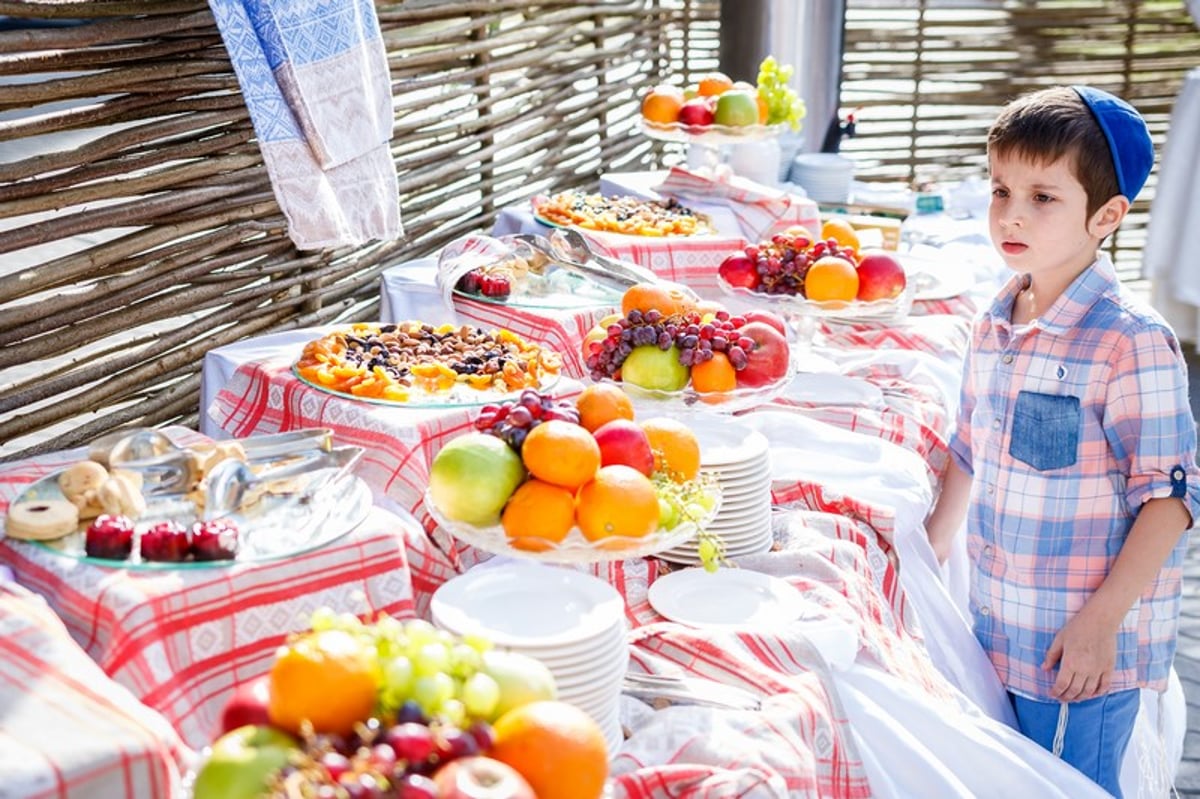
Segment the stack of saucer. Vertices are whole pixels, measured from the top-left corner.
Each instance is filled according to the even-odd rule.
[[[803,187],[811,199],[819,203],[844,203],[848,201],[853,179],[855,164],[853,160],[835,153],[807,153],[798,155],[793,160],[790,175],[791,181]]]
[[[767,438],[752,428],[724,417],[713,420],[698,418],[689,422],[701,445],[701,470],[715,474],[720,485],[721,499],[717,514],[707,527],[708,531],[721,539],[726,557],[736,557],[761,553],[769,550],[773,542],[771,522],[771,473]],[[697,539],[691,539],[656,555],[669,562],[691,565],[700,564]]]
[[[623,599],[607,582],[579,571],[537,563],[506,560],[502,563],[488,562],[444,583],[433,595],[430,608],[433,624],[457,634],[477,633],[491,640],[498,648],[519,652],[543,662],[555,676],[559,700],[575,705],[589,714],[603,730],[610,753],[615,753],[623,739],[618,712],[621,687],[628,664]]]

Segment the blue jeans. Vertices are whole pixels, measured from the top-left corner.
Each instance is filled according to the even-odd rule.
[[[1043,702],[1009,693],[1021,730],[1025,735],[1064,760],[1118,799],[1122,797],[1119,782],[1119,776],[1124,753],[1130,740],[1140,705],[1140,691],[1136,688],[1073,703]]]

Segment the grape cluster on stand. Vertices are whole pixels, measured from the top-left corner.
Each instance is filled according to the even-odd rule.
[[[559,420],[579,424],[579,412],[571,401],[557,400],[534,389],[524,389],[516,400],[499,404],[490,404],[482,407],[474,422],[475,429],[498,436],[519,454],[529,432],[544,421]]]
[[[747,321],[742,317],[732,315],[726,310],[717,311],[711,320],[706,321],[698,310],[666,316],[654,309],[644,312],[634,309],[607,327],[607,334],[599,349],[587,357],[586,365],[593,380],[613,378],[636,346],[653,345],[664,351],[676,347],[680,364],[688,367],[711,360],[715,352],[724,353],[735,370],[744,369],[748,363],[747,354],[754,349],[754,341],[737,332]]]
[[[854,264],[857,260],[854,248],[843,246],[834,238],[815,242],[805,235],[794,236],[781,233],[773,236],[769,242],[748,245],[744,249],[746,256],[753,261],[760,280],[755,290],[766,294],[805,295],[804,280],[809,267],[821,258],[831,256],[841,257]]]

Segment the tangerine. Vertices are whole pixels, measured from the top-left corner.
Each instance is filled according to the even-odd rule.
[[[659,124],[672,124],[678,120],[679,112],[685,100],[683,91],[677,87],[668,85],[660,85],[655,87],[644,97],[641,108],[642,115],[647,121]]]
[[[681,287],[655,283],[638,283],[627,289],[622,297],[622,313],[627,316],[631,310],[637,310],[643,313],[652,310],[657,310],[665,316],[683,313],[695,309],[696,301]]]
[[[303,720],[310,722],[315,732],[348,735],[353,731],[354,723],[367,720],[374,711],[378,687],[376,663],[367,647],[353,634],[340,630],[323,630],[301,636],[281,648],[269,674],[268,716],[273,726],[298,734]]]
[[[842,300],[847,301],[854,300],[858,294],[859,280],[855,265],[841,256],[824,256],[812,264],[805,275],[804,282],[805,295],[809,300],[820,301]]]
[[[856,252],[861,248],[860,240],[853,226],[845,220],[836,218],[829,218],[823,224],[821,230],[821,240],[835,239],[842,246],[851,248]]]
[[[655,456],[655,470],[665,472],[678,483],[693,480],[698,475],[700,467],[700,445],[693,432],[683,423],[667,417],[661,417],[646,420],[640,424],[648,437]]]
[[[769,117],[769,107],[765,99],[761,95],[756,93],[756,97],[758,110],[758,123],[761,125],[765,125]]]
[[[595,542],[613,537],[624,538],[643,538],[658,529],[660,512],[658,498],[652,480],[633,468],[619,463],[599,468],[594,479],[580,488],[576,510],[576,521],[586,539]]]
[[[620,387],[610,383],[596,383],[585,388],[576,401],[576,406],[579,413],[580,425],[592,433],[601,426],[616,419],[632,420],[634,416],[634,409],[630,399]]]
[[[570,490],[536,479],[528,480],[518,487],[506,505],[501,518],[502,525],[511,545],[515,548],[530,551],[543,551],[562,541],[574,526],[575,498]]]
[[[587,713],[571,704],[555,700],[544,700],[517,707],[501,716],[492,727],[496,740],[488,756],[507,764],[523,776],[533,789],[538,799],[597,799],[603,794],[608,774],[608,754],[603,732],[599,726]]]
[[[693,388],[699,393],[733,391],[736,387],[736,371],[726,355],[721,352],[713,352],[713,357],[709,360],[692,366],[690,374]]]
[[[540,423],[528,433],[522,446],[521,455],[526,468],[535,477],[547,482],[573,491],[594,477],[601,461],[599,447],[591,433],[578,424],[556,419]]]
[[[734,82],[726,75],[720,72],[713,72],[702,76],[699,80],[697,85],[697,89],[700,96],[716,96],[730,90],[734,87]]]

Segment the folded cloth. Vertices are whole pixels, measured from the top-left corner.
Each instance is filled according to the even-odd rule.
[[[239,81],[277,200],[289,222],[289,235],[300,250],[360,245],[373,239],[395,239],[402,235],[397,177],[389,146],[393,120],[390,75],[378,21],[372,2],[345,0],[297,3],[292,0],[208,0]]]
[[[743,236],[751,242],[764,239],[793,225],[803,225],[815,234],[820,233],[820,221],[818,207],[812,200],[733,175],[714,177],[679,167],[672,167],[663,182],[655,190],[667,196],[707,203],[723,202],[732,210],[738,221]]]

